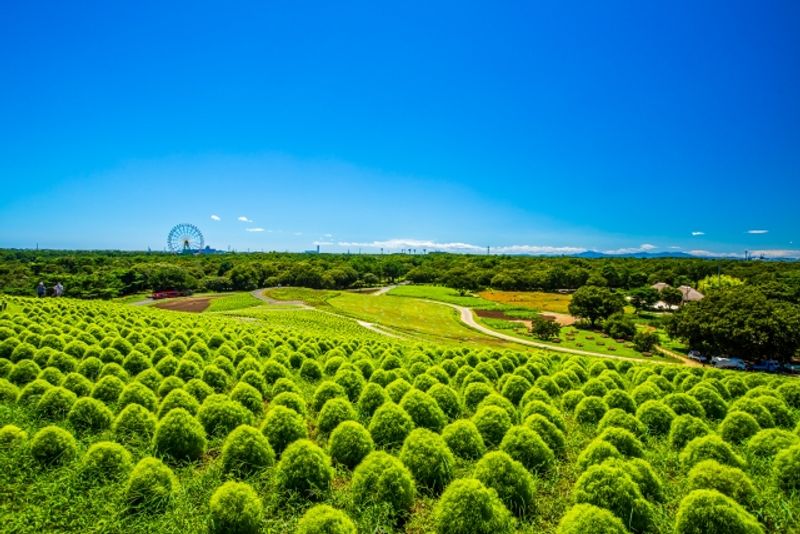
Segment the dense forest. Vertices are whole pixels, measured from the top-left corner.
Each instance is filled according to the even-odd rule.
[[[682,258],[605,258],[589,259],[569,257],[487,256],[432,253],[421,255],[398,254],[377,255],[264,253],[187,256],[160,253],[116,252],[0,250],[0,293],[31,296],[40,280],[49,288],[59,281],[66,287],[66,296],[77,298],[112,298],[145,291],[167,289],[206,291],[250,290],[255,288],[288,285],[315,288],[342,289],[375,286],[402,280],[418,283],[434,283],[467,290],[489,287],[506,290],[573,290],[586,285],[625,289],[637,288],[657,282],[666,282],[674,286],[694,285],[706,276],[720,274],[730,275],[759,288],[771,298],[800,304],[800,262],[721,260]]]

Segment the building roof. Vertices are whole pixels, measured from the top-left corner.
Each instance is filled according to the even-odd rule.
[[[704,295],[697,290],[689,286],[680,286],[679,289],[683,294],[683,300],[686,302],[693,302],[701,300],[704,298]]]
[[[659,292],[666,288],[671,287],[670,285],[664,282],[659,282],[654,284],[650,287],[652,288]]]

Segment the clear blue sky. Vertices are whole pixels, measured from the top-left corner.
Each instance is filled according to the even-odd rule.
[[[180,221],[198,224],[212,247],[246,250],[305,250],[320,242],[324,251],[375,247],[515,251],[548,251],[640,249],[733,252],[770,249],[774,255],[800,255],[798,204],[800,182],[800,3],[793,1],[558,2],[546,2],[22,2],[5,2],[0,29],[0,247],[162,249],[169,228]]]

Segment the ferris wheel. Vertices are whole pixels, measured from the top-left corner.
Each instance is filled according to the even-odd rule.
[[[204,239],[202,234],[196,226],[188,223],[175,225],[168,234],[167,242],[168,250],[174,253],[190,253],[188,254],[198,253],[204,249]]]

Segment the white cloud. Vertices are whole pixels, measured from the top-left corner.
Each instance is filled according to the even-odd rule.
[[[327,238],[332,238],[333,236],[333,234],[327,233],[322,235],[324,236],[322,237]]]
[[[263,228],[259,227],[256,227],[252,228],[246,228],[246,231],[249,232],[263,232],[266,230]]]
[[[800,258],[800,250],[794,249],[768,249],[766,250],[755,250],[749,251],[749,255],[752,257],[778,258],[787,259],[795,259]]]
[[[705,232],[699,231],[694,231],[690,233],[692,234],[690,235],[695,236],[701,236],[705,235]]]
[[[221,217],[215,214],[213,214],[210,216],[211,220],[216,221],[221,221]]]
[[[336,244],[336,243],[328,241],[314,241],[312,244],[315,246],[332,246]]]
[[[239,216],[238,219],[238,221],[243,222],[252,223],[253,221],[247,217],[245,216]]]
[[[757,229],[755,230],[748,230],[747,233],[750,234],[756,235],[767,234],[769,230],[765,230]]]
[[[651,244],[646,243],[636,247],[622,248],[610,250],[604,250],[603,252],[607,254],[633,254],[641,252],[646,252],[651,251],[657,248],[656,246]]]

